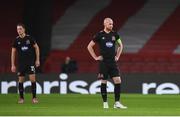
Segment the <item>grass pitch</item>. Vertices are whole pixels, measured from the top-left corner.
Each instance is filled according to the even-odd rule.
[[[23,104],[17,104],[18,95],[16,94],[1,95],[3,94],[0,95],[0,115],[3,116],[7,115],[10,116],[18,116],[22,115],[27,116],[35,116],[33,115],[42,116],[50,116],[54,115],[65,116],[72,116],[70,115],[79,116],[128,116],[126,115],[132,116],[130,115],[139,116],[147,116],[145,115],[153,116],[180,115],[180,95],[150,95],[128,94],[121,94],[122,102],[125,105],[129,108],[124,110],[120,109],[115,109],[113,108],[114,100],[114,96],[111,94],[108,95],[108,100],[110,108],[108,109],[103,109],[102,107],[102,103],[101,96],[99,95],[88,95],[74,94],[62,95],[58,94],[42,95],[38,95],[39,103],[37,104],[32,104],[31,101],[31,95],[29,94],[25,94],[25,103]]]

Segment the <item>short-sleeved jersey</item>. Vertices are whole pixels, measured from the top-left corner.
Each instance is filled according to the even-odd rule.
[[[16,48],[18,56],[18,62],[20,66],[23,65],[34,65],[35,63],[35,53],[34,44],[36,44],[36,42],[31,36],[27,35],[23,38],[22,38],[18,36],[14,41],[12,47],[15,48]]]
[[[94,42],[99,44],[100,52],[103,57],[103,61],[113,61],[115,60],[116,50],[116,42],[119,38],[120,40],[120,37],[117,32],[112,31],[108,33],[105,32],[105,31],[101,31],[95,35],[93,39]]]

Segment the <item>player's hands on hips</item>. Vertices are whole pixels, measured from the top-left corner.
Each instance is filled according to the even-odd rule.
[[[11,66],[11,70],[12,72],[16,72],[16,66],[12,65],[14,66]]]
[[[103,57],[102,56],[98,56],[98,58],[97,56],[95,60],[98,61],[102,61],[103,59]]]
[[[36,67],[39,67],[40,66],[40,62],[41,61],[37,60],[35,62]]]
[[[116,55],[115,57],[115,61],[118,61],[119,59]]]

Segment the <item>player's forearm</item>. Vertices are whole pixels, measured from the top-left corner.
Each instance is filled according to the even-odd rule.
[[[97,56],[94,51],[93,47],[89,46],[87,48],[91,56],[96,60]]]
[[[123,45],[121,43],[119,47],[118,47],[116,56],[119,60],[119,58],[121,54],[123,49]]]
[[[35,47],[36,60],[37,61],[41,60],[40,59],[40,51],[38,46]]]
[[[11,66],[15,66],[15,50],[12,49],[11,56]]]

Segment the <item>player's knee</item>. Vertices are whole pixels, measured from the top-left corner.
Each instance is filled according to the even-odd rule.
[[[32,82],[36,82],[36,79],[34,78],[30,78],[31,83]]]
[[[113,79],[115,84],[120,84],[121,82],[121,81],[120,77],[114,77]]]
[[[31,83],[32,82],[36,82],[36,78],[34,77],[32,78],[30,78]]]
[[[101,80],[101,83],[106,84],[107,82],[107,80]]]
[[[23,83],[24,81],[24,77],[20,77],[19,75],[18,81],[19,83]]]
[[[18,80],[19,83],[23,83],[25,81],[21,80]]]

